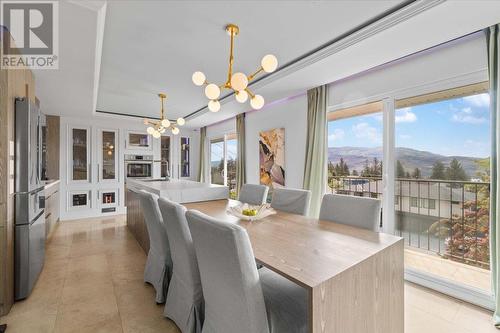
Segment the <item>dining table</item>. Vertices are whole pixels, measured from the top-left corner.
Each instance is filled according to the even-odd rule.
[[[266,267],[301,286],[307,290],[309,332],[320,333],[404,333],[404,243],[401,237],[342,224],[279,211],[260,220],[254,221],[244,220],[230,214],[227,209],[241,204],[236,200],[224,199],[183,204],[186,208],[196,210],[223,221],[240,225],[247,231],[256,261]]]

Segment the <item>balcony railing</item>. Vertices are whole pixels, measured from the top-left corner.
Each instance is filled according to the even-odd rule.
[[[489,218],[490,182],[474,182],[420,179],[397,178],[395,186],[395,211],[396,215],[395,232],[405,239],[406,245],[412,247],[435,253],[445,258],[488,269],[489,265]],[[328,180],[328,185],[332,193],[378,198],[382,199],[382,177],[330,176]]]

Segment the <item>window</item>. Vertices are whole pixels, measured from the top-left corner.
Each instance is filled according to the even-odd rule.
[[[225,162],[224,155],[225,157],[224,139],[217,139],[210,142],[210,154],[211,176],[211,183],[214,184],[225,185]]]
[[[214,139],[210,141],[210,167],[211,183],[214,184],[225,185],[229,187],[230,191],[230,198],[237,198],[236,189],[236,170],[237,148],[237,140],[235,134],[230,134],[220,138]]]
[[[347,109],[330,112],[328,116],[328,185],[327,190],[333,193],[378,198],[382,198],[382,161],[383,157],[382,142],[383,129],[382,116],[382,105],[379,101]]]
[[[418,202],[418,198],[416,197],[411,197],[410,199],[410,203],[411,207],[419,207]]]
[[[436,207],[436,200],[434,199],[426,199],[422,198],[420,207],[422,208],[429,209],[435,209]]]

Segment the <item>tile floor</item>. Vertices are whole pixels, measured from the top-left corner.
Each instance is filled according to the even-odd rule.
[[[64,222],[60,223],[47,247],[45,267],[31,296],[25,301],[17,302],[7,316],[0,318],[0,323],[8,323],[7,333],[64,332],[132,332],[136,333],[155,332],[169,333],[180,332],[172,322],[162,316],[163,306],[155,304],[153,288],[143,283],[142,278],[146,256],[133,237],[126,228],[124,215],[115,218],[92,219]],[[407,284],[405,290],[406,304],[405,311],[406,333],[424,332],[429,333],[477,333],[500,332],[491,325],[491,313],[481,309],[412,284]]]
[[[445,278],[458,283],[463,284],[477,288],[487,292],[491,291],[491,280],[490,271],[488,270],[461,263],[447,259],[444,259],[435,254],[427,253],[409,248],[405,248],[405,264],[415,269]]]

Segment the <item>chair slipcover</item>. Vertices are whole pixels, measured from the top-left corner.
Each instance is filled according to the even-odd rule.
[[[290,213],[303,215],[307,215],[310,203],[311,191],[307,190],[286,188],[277,188],[273,190],[271,205],[275,209]]]
[[[205,319],[202,333],[265,333],[269,332],[280,333],[307,332],[307,295],[304,289],[269,270],[262,269],[262,284],[255,263],[254,257],[249,238],[246,231],[238,225],[222,222],[196,211],[187,211],[186,216],[193,239],[199,266],[205,302]]]
[[[203,296],[198,265],[191,235],[185,216],[186,208],[179,204],[163,198],[159,198],[158,204],[164,220],[169,238],[173,267],[173,273],[170,282],[164,311],[164,315],[173,320],[183,333],[200,333],[202,329],[204,311],[203,306]]]
[[[165,302],[169,281],[172,270],[172,263],[168,238],[165,226],[157,202],[158,196],[143,190],[138,193],[140,200],[142,209],[148,233],[150,244],[144,275],[144,281],[149,283],[156,289],[156,302],[161,303]]]
[[[239,201],[245,203],[252,205],[260,205],[266,202],[268,192],[269,188],[267,186],[263,185],[248,184],[244,184],[241,188],[239,196]]]
[[[326,194],[323,198],[319,218],[322,220],[326,220],[341,224],[345,224],[374,231],[378,231],[380,227],[381,204],[380,200],[372,198],[333,194]]]

